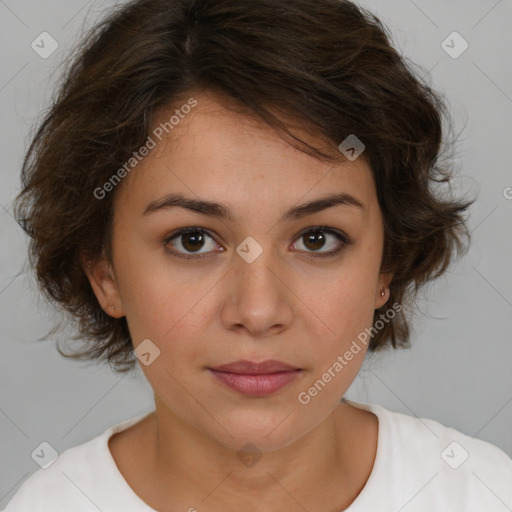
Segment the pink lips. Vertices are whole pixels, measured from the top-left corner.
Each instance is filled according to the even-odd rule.
[[[295,379],[301,371],[300,369],[276,360],[269,360],[259,363],[250,362],[250,361],[241,360],[215,367],[209,369],[212,374],[224,384],[234,390],[246,395],[253,396],[267,396],[276,392]]]

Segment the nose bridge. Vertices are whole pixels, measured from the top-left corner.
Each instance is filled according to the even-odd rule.
[[[276,277],[281,267],[278,256],[269,243],[264,246],[253,237],[248,237],[236,247],[236,252],[234,273],[236,277],[238,292],[246,293],[250,295],[257,294],[256,297],[260,296],[263,302],[273,300],[274,296],[280,294],[281,283]],[[260,241],[263,237],[259,237]]]
[[[233,324],[241,324],[255,333],[260,332],[277,325],[282,326],[290,322],[291,316],[290,292],[285,285],[286,277],[284,271],[284,263],[280,259],[278,254],[270,246],[261,244],[254,237],[247,237],[237,246],[230,278],[231,282],[230,291],[230,303],[232,307],[229,312],[228,321]]]

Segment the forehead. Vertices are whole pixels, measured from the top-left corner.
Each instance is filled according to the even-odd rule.
[[[197,102],[192,109],[181,109],[179,103],[159,111],[150,130],[155,146],[122,183],[122,190],[118,191],[124,202],[150,201],[165,193],[180,191],[189,196],[205,197],[226,204],[239,202],[251,205],[264,195],[267,202],[285,205],[331,193],[343,192],[357,196],[369,208],[376,199],[373,178],[369,167],[362,157],[352,161],[341,158],[337,163],[323,162],[299,150],[278,135],[275,130],[258,119],[243,112],[235,105],[211,94],[203,93],[190,95]],[[326,142],[295,120],[288,117],[285,121],[293,134],[323,150],[331,150]]]

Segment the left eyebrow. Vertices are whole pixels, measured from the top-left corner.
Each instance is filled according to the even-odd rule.
[[[233,221],[233,217],[230,211],[226,206],[219,203],[191,198],[185,196],[179,193],[172,193],[149,203],[144,210],[143,215],[147,215],[156,211],[166,208],[179,207],[187,209],[204,215]],[[296,206],[290,209],[283,214],[280,220],[283,221],[299,219],[332,207],[341,205],[353,207],[365,212],[366,208],[363,203],[350,194],[344,193],[330,194],[307,203]]]
[[[330,194],[326,196],[292,208],[283,214],[280,221],[291,220],[295,220],[321,211],[332,207],[340,205],[354,207],[358,209],[362,212],[366,211],[364,204],[353,196],[346,193],[341,193],[337,194]]]

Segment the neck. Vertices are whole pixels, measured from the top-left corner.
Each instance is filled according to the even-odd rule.
[[[375,427],[376,417],[372,414],[340,402],[320,425],[301,438],[280,449],[266,452],[241,452],[225,446],[179,419],[155,396],[156,414],[152,417],[153,475],[160,480],[158,487],[164,489],[170,500],[187,510],[193,505],[198,510],[263,510],[267,512],[282,510],[320,510],[325,503],[332,503],[336,506],[348,506],[358,494],[369,476],[375,456],[376,442],[368,444],[368,438]]]

